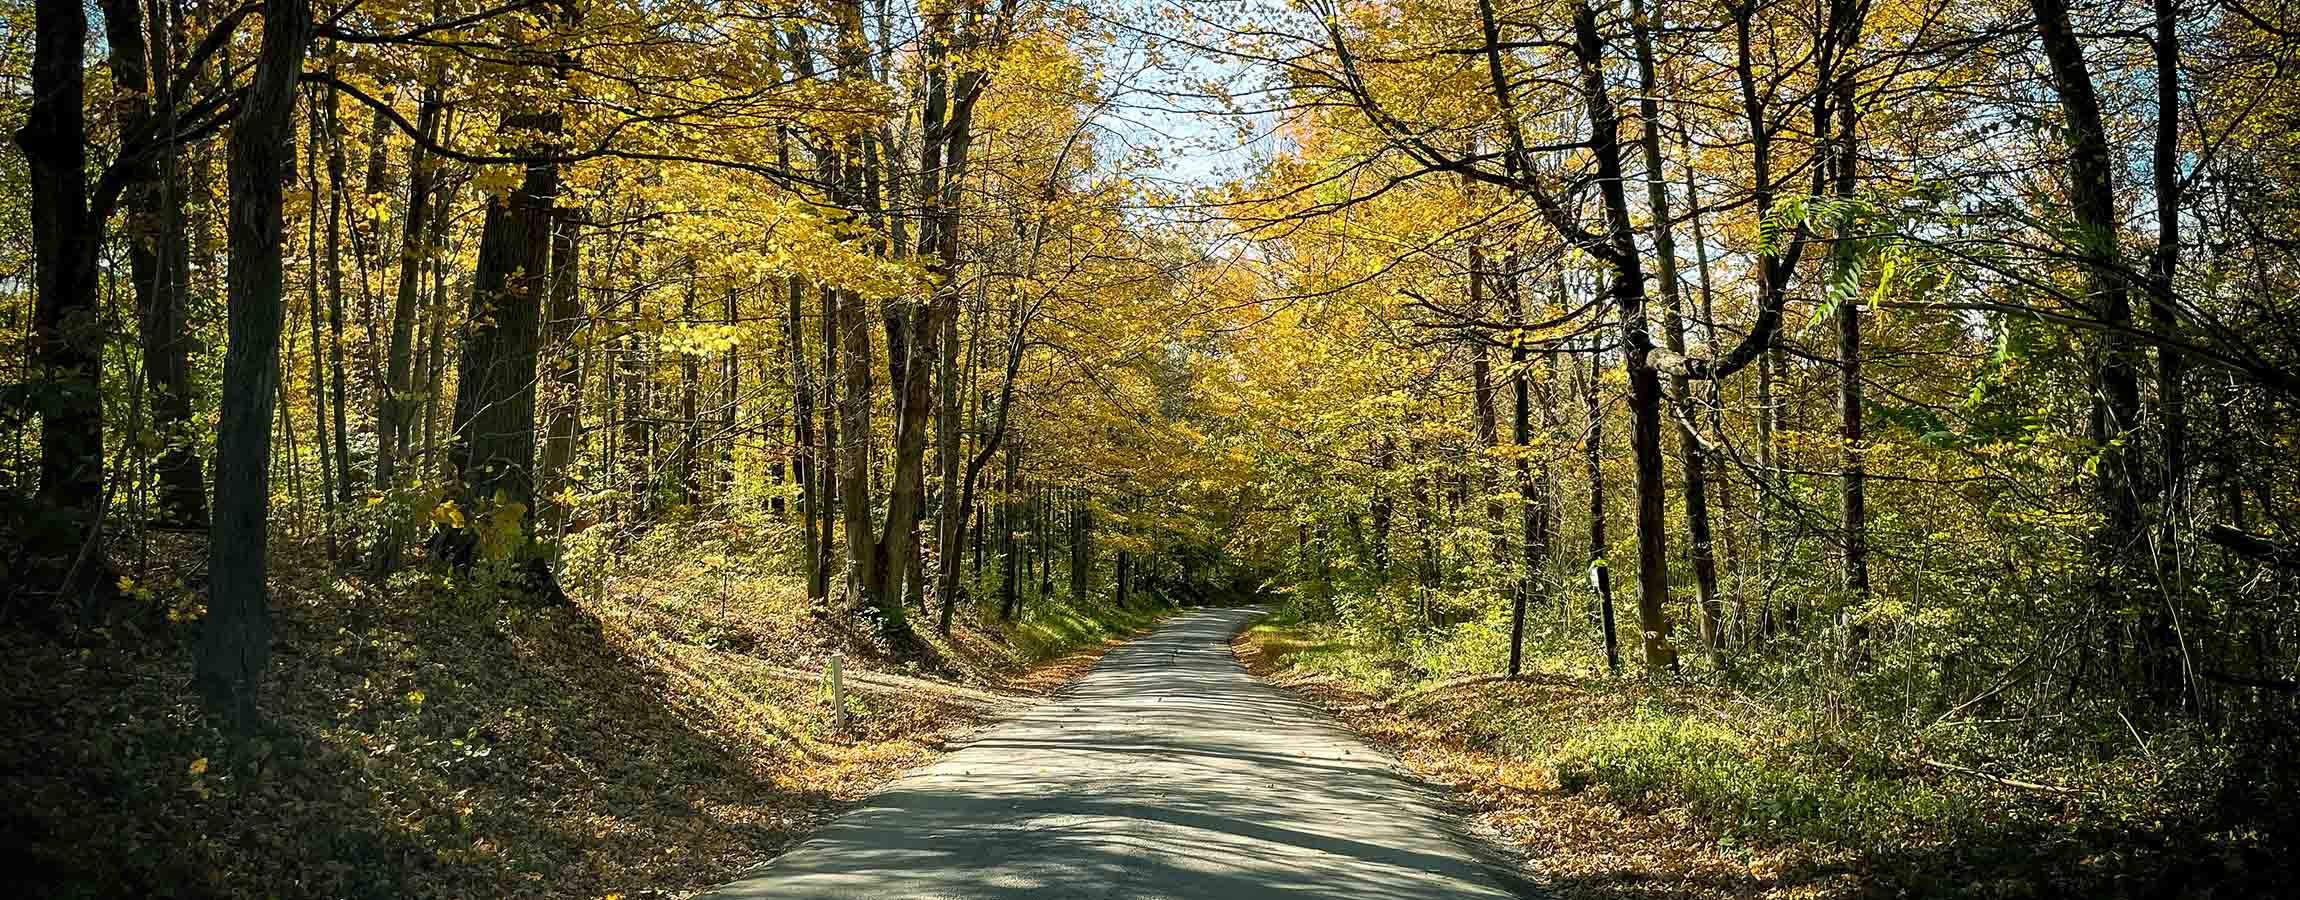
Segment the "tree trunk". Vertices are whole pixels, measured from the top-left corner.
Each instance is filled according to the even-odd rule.
[[[1472,460],[1477,488],[1485,497],[1487,521],[1495,563],[1507,567],[1509,558],[1507,532],[1503,526],[1504,508],[1496,493],[1492,454],[1498,443],[1498,418],[1487,336],[1482,330],[1470,334],[1472,385],[1474,456]],[[1470,317],[1482,320],[1487,304],[1488,275],[1482,241],[1472,240],[1468,278]]]
[[[2030,5],[2052,84],[2062,110],[2069,154],[2064,176],[2087,279],[2087,294],[2094,318],[2112,330],[2129,327],[2133,319],[2118,239],[2120,228],[2114,193],[2115,162],[2094,83],[2065,0],[2031,0]],[[2143,574],[2131,563],[2142,539],[2140,491],[2134,474],[2136,457],[2127,435],[2136,427],[2140,406],[2134,347],[2114,330],[2102,332],[2096,355],[2091,436],[2099,454],[2094,484],[2105,519],[2094,550],[2103,570],[2099,581],[2100,603],[2107,610],[2123,608],[2128,579]]]
[[[386,384],[378,403],[376,488],[387,494],[400,488],[399,461],[409,448],[411,422],[416,403],[412,361],[414,335],[419,315],[422,265],[435,249],[426,237],[427,201],[434,191],[435,177],[420,139],[409,150],[407,202],[401,224],[401,239],[386,368]],[[376,571],[385,575],[397,569],[401,547],[406,538],[401,517],[393,515],[380,534],[374,558]],[[425,87],[417,118],[417,130],[426,140],[437,136],[441,111],[439,76],[435,75]]]
[[[312,441],[318,459],[324,552],[331,562],[338,557],[337,538],[335,472],[333,442],[327,418],[327,364],[322,326],[327,317],[321,294],[321,247],[319,239],[321,217],[316,210],[321,191],[319,151],[325,128],[316,103],[306,103],[307,144],[304,149],[305,186],[312,206],[305,217],[305,276],[306,324],[310,340],[309,355],[310,400],[313,407]]]
[[[1861,319],[1857,296],[1840,303],[1835,317],[1839,362],[1838,392],[1842,471],[1840,482],[1840,513],[1843,568],[1842,575],[1846,591],[1848,635],[1848,664],[1858,667],[1868,627],[1855,621],[1870,589],[1867,559],[1865,484],[1865,464],[1862,451]]]
[[[1644,662],[1648,672],[1677,668],[1666,611],[1669,592],[1659,376],[1648,358],[1654,346],[1646,324],[1643,276],[1625,193],[1618,138],[1618,118],[1604,80],[1605,48],[1593,10],[1585,3],[1577,8],[1574,19],[1575,49],[1581,65],[1583,99],[1591,119],[1591,150],[1597,164],[1599,192],[1606,213],[1608,256],[1614,270],[1609,287],[1617,309],[1630,414],[1637,535],[1639,547],[1638,608]]]
[[[580,220],[573,210],[559,209],[551,217],[549,293],[550,299],[543,327],[543,349],[549,356],[546,379],[544,442],[539,471],[539,501],[544,512],[541,526],[552,542],[554,557],[569,522],[572,509],[566,498],[569,491],[567,472],[575,457],[576,440],[581,427],[581,352],[574,339],[583,317],[580,293]]]
[[[1642,0],[1631,0],[1631,24],[1640,80],[1640,138],[1657,277],[1664,300],[1663,335],[1667,349],[1682,356],[1686,348],[1682,298],[1677,270],[1672,218],[1660,146],[1659,86],[1651,34],[1656,24],[1649,19]],[[1718,596],[1707,495],[1707,466],[1701,441],[1694,429],[1690,378],[1673,373],[1669,389],[1682,410],[1678,428],[1686,521],[1695,583],[1699,633],[1705,651],[1714,663],[1722,647],[1721,603]]]
[[[473,280],[471,310],[460,357],[453,419],[455,480],[468,525],[449,542],[458,562],[468,562],[475,549],[490,559],[526,561],[530,556],[535,530],[536,391],[539,328],[543,301],[550,291],[549,256],[553,210],[559,190],[558,168],[550,162],[529,162],[520,186],[506,196],[489,196]],[[549,112],[523,112],[505,116],[504,130],[549,136],[559,132],[560,116]]]
[[[806,573],[807,595],[811,605],[827,604],[827,551],[815,524],[823,500],[816,479],[821,458],[817,451],[814,420],[814,392],[806,355],[803,322],[803,301],[807,284],[795,273],[786,279],[787,303],[785,327],[793,405],[793,477],[799,486],[799,521]],[[778,150],[787,163],[788,152],[786,147]]]
[[[680,392],[679,399],[680,443],[677,461],[677,477],[682,503],[692,507],[703,503],[702,483],[700,468],[701,433],[700,402],[700,358],[692,351],[681,351],[680,356]],[[696,322],[697,283],[693,273],[695,267],[694,260],[688,259],[687,264],[689,273],[681,314],[681,326],[692,328]]]
[[[292,115],[310,21],[310,8],[302,2],[281,2],[266,8],[260,53],[231,136],[227,332],[218,450],[215,516],[210,544],[208,610],[195,651],[195,682],[209,709],[242,733],[253,731],[257,682],[268,661],[272,628],[265,585],[271,415],[279,386],[278,345],[282,323],[282,193],[294,163]]]
[[[2186,663],[2183,617],[2189,616],[2188,581],[2178,543],[2178,527],[2188,502],[2187,422],[2183,355],[2161,347],[2157,350],[2156,390],[2161,428],[2159,489],[2161,522],[2156,539],[2170,565],[2165,580],[2168,602],[2145,615],[2143,633],[2149,647],[2146,662],[2148,686],[2158,704],[2169,707],[2193,698],[2200,709],[2203,701]],[[2157,238],[2151,261],[2150,313],[2158,332],[2176,336],[2182,333],[2174,297],[2181,252],[2179,220],[2183,189],[2179,168],[2180,54],[2178,0],[2153,0],[2157,124],[2152,152]]]
[[[1114,568],[1115,576],[1115,601],[1118,608],[1125,609],[1129,607],[1130,594],[1129,590],[1133,575],[1133,565],[1132,556],[1128,550],[1122,548],[1117,551]]]
[[[150,397],[151,429],[163,444],[153,467],[156,491],[152,520],[163,527],[199,529],[207,525],[205,481],[197,448],[200,437],[194,427],[189,352],[193,343],[186,311],[190,279],[182,166],[172,148],[158,161],[122,161],[128,169],[123,221],[135,297],[146,389]],[[153,91],[153,72],[172,75],[173,28],[167,4],[153,3],[149,19],[140,0],[104,0],[106,35],[122,133],[172,132],[177,125],[173,91]]]
[[[733,500],[736,481],[737,453],[742,432],[738,427],[740,398],[739,389],[741,343],[734,343],[727,347],[725,358],[722,362],[719,459],[716,469],[716,489],[722,505],[728,504]],[[739,324],[738,294],[731,282],[725,289],[724,322],[731,330]],[[772,501],[770,511],[778,516],[783,513],[783,501],[778,494]],[[774,466],[774,480],[779,488],[781,464],[778,460]]]
[[[1847,666],[1858,669],[1864,667],[1868,626],[1858,620],[1869,598],[1870,584],[1867,556],[1863,414],[1861,374],[1861,297],[1858,287],[1840,300],[1836,318],[1839,365],[1838,391],[1842,469],[1840,506],[1843,576],[1846,594]],[[1857,189],[1857,114],[1852,66],[1840,58],[1835,86],[1837,131],[1830,148],[1833,190],[1839,198],[1851,199]],[[1840,226],[1831,252],[1836,266],[1852,265],[1844,227]],[[1841,23],[1851,36],[1858,34],[1859,23]],[[1853,39],[1848,37],[1841,51],[1849,57]]]
[[[1591,339],[1590,363],[1583,386],[1586,423],[1583,443],[1585,476],[1589,486],[1588,527],[1590,538],[1589,564],[1591,584],[1596,597],[1608,671],[1618,673],[1620,666],[1608,555],[1607,516],[1602,458],[1603,414],[1598,394],[1600,359],[1597,352],[1598,338],[1593,335]]]
[[[872,435],[872,357],[868,321],[862,299],[848,291],[835,291],[837,326],[844,344],[844,382],[840,404],[842,432],[840,495],[854,608],[877,607],[889,624],[900,619],[900,604],[888,602],[885,560],[873,518],[869,488]]]
[[[624,524],[632,524],[650,514],[656,494],[652,458],[652,428],[646,402],[647,381],[650,376],[645,338],[635,330],[625,338],[619,361],[622,411],[621,462],[625,489],[632,494],[624,513]],[[631,315],[634,321],[642,319],[642,291],[633,290]]]
[[[1017,494],[1017,471],[1021,447],[1018,441],[1006,454],[1004,488],[1001,496],[1000,537],[1002,548],[1002,577],[1000,589],[1000,613],[1002,621],[1013,621],[1018,601],[1019,561],[1015,539],[1016,522],[1019,506]]]
[[[837,550],[835,522],[839,499],[838,482],[841,459],[839,455],[838,400],[839,347],[836,314],[836,291],[826,287],[817,290],[822,350],[821,373],[822,388],[818,408],[822,411],[821,442],[814,458],[814,466],[818,471],[818,489],[816,495],[818,542],[822,555],[818,594],[827,601],[830,594],[830,575]]]
[[[328,355],[334,455],[335,502],[350,503],[354,495],[347,424],[347,369],[345,363],[343,273],[341,254],[345,195],[347,191],[338,98],[335,89],[330,88],[325,103],[324,117],[329,131],[327,244],[325,258],[329,332]]]
[[[1531,462],[1531,380],[1528,342],[1520,338],[1511,341],[1511,379],[1513,395],[1512,433],[1515,464],[1515,488],[1519,497],[1522,571],[1513,594],[1509,675],[1514,678],[1521,673],[1527,606],[1539,586],[1549,550],[1546,536],[1549,513],[1546,494],[1537,492],[1537,484],[1545,488],[1550,479],[1545,457],[1537,480]],[[1523,289],[1515,273],[1519,261],[1514,251],[1508,258],[1509,277],[1506,290],[1512,325],[1522,328],[1526,321]]]
[[[1715,487],[1719,511],[1718,520],[1729,587],[1725,591],[1733,602],[1727,630],[1737,642],[1745,639],[1747,626],[1743,591],[1746,572],[1740,567],[1745,561],[1738,555],[1734,539],[1734,513],[1729,463],[1725,455],[1712,457],[1704,452],[1703,458],[1713,459],[1717,467],[1715,478],[1707,480],[1707,486]],[[1694,173],[1689,129],[1680,130],[1681,153],[1685,158],[1685,184],[1693,237],[1700,298],[1700,309],[1708,343],[1713,347],[1719,344],[1706,235],[1703,225],[1704,210]],[[1709,422],[1713,432],[1725,434],[1718,382],[1710,381],[1707,385]],[[1725,644],[1721,638],[1716,646]]]
[[[968,461],[960,490],[958,515],[962,523],[973,509],[980,474],[1000,449],[1007,433],[1017,377],[1025,349],[1028,318],[1018,305],[1010,311],[1006,344],[1006,355],[997,400],[993,408],[987,411],[991,421],[989,433]],[[943,598],[939,626],[946,635],[949,631],[956,590],[957,573],[954,566],[947,569],[941,589]],[[978,529],[975,541],[974,578],[980,580],[986,541],[980,530],[985,526],[989,511],[985,510],[974,519]],[[1012,580],[1009,576],[1002,587],[1002,611],[1010,606],[1006,599],[1011,596]],[[1009,450],[1008,480],[1011,485],[1014,454],[1019,446]],[[977,316],[978,323],[987,313],[987,306]],[[1011,547],[1010,539],[1003,546]]]
[[[1053,543],[1055,523],[1055,490],[1050,487],[1040,487],[1033,513],[1033,525],[1039,569],[1039,596],[1041,600],[1051,599],[1054,591],[1053,570]]]
[[[1090,496],[1080,491],[1072,497],[1072,513],[1070,577],[1072,598],[1074,602],[1083,602],[1087,599],[1091,581],[1090,574],[1092,559],[1092,538],[1093,520]]]
[[[96,293],[97,260],[105,223],[90,213],[87,197],[84,58],[88,24],[83,4],[66,0],[37,0],[34,10],[35,34],[27,119],[14,138],[26,156],[35,267],[35,307],[27,377],[41,421],[39,503],[57,519],[26,529],[40,538],[41,554],[78,583],[59,584],[62,593],[76,593],[101,581],[75,558],[102,518],[103,466],[101,355],[104,329]],[[35,409],[20,411],[28,419]]]
[[[941,319],[938,360],[939,403],[936,413],[936,457],[941,498],[936,520],[937,562],[935,599],[944,612],[939,618],[937,627],[947,635],[948,612],[956,600],[955,573],[961,561],[965,537],[966,513],[961,480],[961,460],[966,451],[961,441],[962,419],[966,412],[959,393],[958,342],[958,317],[955,310]]]
[[[1371,565],[1375,576],[1377,589],[1387,581],[1389,566],[1389,540],[1394,512],[1394,503],[1390,497],[1386,474],[1395,468],[1395,437],[1385,433],[1378,453],[1376,481],[1369,504],[1369,515],[1372,521],[1372,538],[1368,545]]]
[[[423,342],[424,352],[421,422],[422,426],[422,477],[434,477],[440,472],[436,461],[438,408],[443,397],[443,383],[448,347],[447,335],[460,329],[449,328],[450,284],[445,257],[452,252],[452,212],[458,185],[448,184],[443,190],[433,209],[428,244],[442,257],[431,265],[432,278],[430,308],[427,317],[432,338]]]

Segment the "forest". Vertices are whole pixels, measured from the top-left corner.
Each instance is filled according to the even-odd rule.
[[[1259,603],[1272,611],[1233,645],[1246,667],[1322,703],[1421,777],[1453,790],[1561,896],[2271,896],[2290,876],[2300,801],[2300,9],[2289,0],[422,0],[9,0],[0,57],[0,451],[0,879],[40,896],[689,896],[768,856],[1022,698],[1043,698],[1175,607]]]

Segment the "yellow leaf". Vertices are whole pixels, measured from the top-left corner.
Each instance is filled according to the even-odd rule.
[[[209,768],[209,759],[205,757],[201,757],[194,760],[189,766],[188,771],[190,775],[197,776],[202,776]]]

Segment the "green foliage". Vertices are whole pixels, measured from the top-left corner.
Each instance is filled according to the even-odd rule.
[[[1813,738],[1796,744],[1779,744],[1740,733],[1713,719],[1643,707],[1626,720],[1595,723],[1557,748],[1553,760],[1557,783],[1567,792],[1602,787],[1613,798],[1643,807],[1682,806],[1723,833],[1745,841],[1811,840],[1847,846],[1875,845],[1906,834],[1913,826],[1941,827],[1965,812],[1960,800],[1877,756]]]

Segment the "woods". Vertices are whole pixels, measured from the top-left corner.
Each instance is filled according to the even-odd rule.
[[[1100,612],[1255,599],[1348,654],[1331,675],[1388,691],[1475,677],[1571,678],[1594,694],[1732,709],[1731,720],[1832,760],[1881,760],[1897,783],[2108,785],[2142,767],[2172,829],[2286,839],[2300,707],[2295,479],[2300,477],[2295,11],[2250,0],[1964,4],[1933,0],[1103,2],[1099,0],[380,3],[18,0],[9,21],[0,316],[0,621],[33,665],[95,645],[134,654],[181,704],[161,718],[247,739],[297,706],[312,633],[365,634],[376,608],[505,624],[565,615],[633,641],[722,651],[762,635],[956,678],[979,669],[980,644],[1095,640]],[[721,606],[644,625],[621,596],[707,554]],[[787,601],[769,627],[726,611],[739,583]]]
[[[1084,83],[1076,11],[1005,4],[921,8],[901,38],[872,32],[859,4],[836,7],[823,27],[774,11],[509,8],[332,11],[276,63],[250,10],[185,13],[130,4],[104,8],[115,99],[84,100],[86,16],[44,6],[32,106],[20,110],[39,281],[16,411],[15,453],[36,455],[10,529],[51,536],[12,567],[11,603],[30,618],[112,592],[104,547],[160,527],[203,527],[206,498],[191,476],[212,452],[217,484],[282,471],[295,536],[317,539],[339,569],[390,576],[415,544],[479,584],[474,566],[520,569],[520,593],[554,594],[566,549],[593,526],[644,527],[766,504],[801,515],[813,596],[873,610],[890,636],[910,629],[902,610],[960,592],[955,565],[926,582],[924,560],[964,557],[984,467],[1003,453],[1015,404],[1055,403],[1078,377],[1123,378],[1140,339],[1059,351],[1110,373],[1050,371],[1042,316],[1053,306],[1154,295],[1179,275],[1183,258],[1122,219],[1129,161],[1097,157],[1082,103],[1062,93]],[[258,530],[217,541],[219,570],[260,569],[269,492],[257,481],[255,519],[220,495],[216,507]],[[1001,57],[1035,57],[1008,85],[979,151],[975,123]],[[91,210],[80,147],[117,136],[118,150]],[[232,55],[281,70],[283,100],[237,83]],[[1071,469],[1034,474],[1088,495],[1110,486],[1069,459],[1045,461]],[[189,384],[193,343],[230,360],[219,383]],[[99,281],[131,292],[129,328],[109,331]],[[288,147],[278,163],[207,145],[219,127],[239,142]],[[213,449],[187,426],[197,396],[226,423]],[[276,244],[290,279],[277,289],[247,245]],[[282,191],[287,225],[241,233],[268,218],[255,192]],[[128,262],[114,282],[105,222],[118,212],[129,225],[114,232]],[[260,102],[290,118],[278,136],[254,137]],[[49,516],[79,516],[91,540],[67,542]],[[105,458],[106,432],[125,434],[138,453]],[[123,365],[147,384],[126,388],[98,376]],[[283,333],[262,310],[298,297]],[[278,358],[287,378],[247,369]],[[186,107],[208,120],[185,130]]]
[[[1355,464],[1306,463],[1358,488],[1377,521],[1385,518],[1384,472],[1405,468],[1491,496],[1493,467],[1557,460],[1564,447],[1523,436],[1493,448],[1487,345],[1512,350],[1504,378],[1549,376],[1533,355],[1575,354],[1618,370],[1583,389],[1593,409],[1580,443],[1601,448],[1612,417],[1625,434],[1628,546],[1612,554],[1602,518],[1623,507],[1594,500],[1590,559],[1631,566],[1645,666],[1682,672],[1681,645],[1693,641],[1724,670],[1735,653],[1778,659],[1766,637],[1816,626],[1856,678],[1878,665],[1870,634],[1908,626],[1932,610],[1973,617],[1971,579],[1993,564],[1951,549],[2041,539],[2002,560],[2024,601],[2057,594],[2068,604],[2035,634],[2086,630],[2059,672],[2073,691],[2148,700],[2149,712],[2210,718],[2212,703],[2282,702],[2254,693],[2211,695],[2194,626],[2281,604],[2283,573],[2209,539],[2209,523],[2260,508],[2254,499],[2194,502],[2199,468],[2190,408],[2202,402],[2234,430],[2286,401],[2292,336],[2265,293],[2230,283],[2236,270],[2273,279],[2275,250],[2237,236],[2261,234],[2257,173],[2280,151],[2250,146],[2273,80],[2203,87],[2191,75],[2277,58],[2254,20],[2215,9],[2085,9],[2094,30],[2128,17],[2141,47],[2082,36],[2065,4],[2000,12],[1827,3],[1813,13],[1765,4],[1545,12],[1480,2],[1450,25],[1441,6],[1388,12],[1329,4],[1251,39],[1210,15],[1193,19],[1209,46],[1234,41],[1301,62],[1265,91],[1286,101],[1237,104],[1283,121],[1287,149],[1230,213],[1321,335],[1317,358],[1420,358],[1419,384],[1336,385],[1324,400],[1367,412],[1312,435],[1259,432],[1268,454],[1332,453]],[[1543,584],[1531,594],[1570,601],[1581,579],[1509,551],[1483,555],[1461,530],[1494,532],[1498,548],[1540,546],[1451,503],[1439,543],[1466,568],[1438,593],[1473,616],[1525,571]],[[1988,87],[1951,102],[1952,85],[1995,85],[1982,60],[2033,61],[2045,106]],[[1262,530],[1276,559],[1303,521],[1355,513],[1273,489],[1293,523]],[[2257,485],[2283,471],[2271,439],[2207,476]],[[2153,88],[2107,107],[2088,56],[2103,53]],[[1370,579],[1335,593],[1388,591],[1381,548],[1364,548]],[[1612,456],[1576,484],[1542,486],[1599,497]],[[1528,312],[1496,322],[1484,297],[1522,298]],[[2221,235],[2210,258],[2181,259],[2196,234]],[[1967,651],[2007,636],[1950,629]],[[1534,491],[1504,491],[1497,499],[1536,512]],[[2121,146],[2109,135],[2145,126],[2148,139]]]

